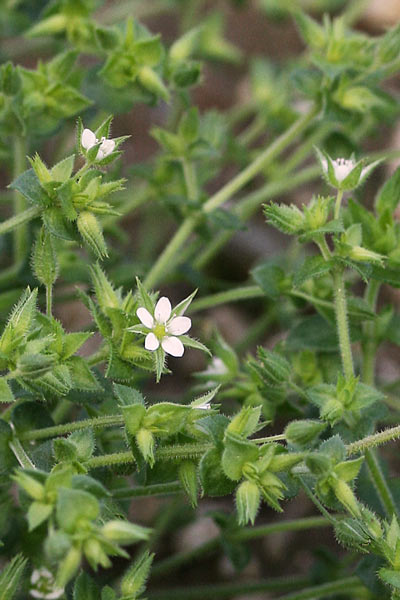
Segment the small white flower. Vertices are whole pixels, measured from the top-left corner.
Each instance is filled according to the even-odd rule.
[[[366,166],[362,167],[362,162],[352,159],[338,158],[334,160],[326,154],[322,153],[317,147],[316,151],[325,177],[332,186],[342,190],[352,190],[362,184],[367,177],[378,164],[380,164],[381,160],[376,161]],[[347,180],[353,173],[354,176]]]
[[[55,600],[61,597],[65,593],[63,588],[54,589],[55,580],[51,572],[45,568],[41,568],[33,571],[30,580],[32,587],[29,592],[32,597],[47,600]]]
[[[100,142],[101,142],[96,156],[96,160],[100,160],[112,153],[115,147],[115,141],[112,139],[108,139],[103,136],[101,140],[97,139],[95,133],[89,129],[85,128],[82,133],[81,138],[81,143],[82,147],[86,150],[90,150],[94,146]]]
[[[158,301],[155,307],[154,316],[144,307],[138,308],[136,313],[141,322],[149,331],[145,339],[145,348],[150,351],[156,351],[160,345],[165,352],[176,357],[181,357],[184,353],[184,347],[181,341],[177,336],[185,334],[191,328],[191,319],[185,316],[177,316],[171,315],[172,310],[170,300],[166,297],[161,297]]]
[[[223,362],[221,358],[217,357],[213,357],[212,361],[211,362],[203,373],[209,375],[222,375],[227,374],[228,370],[225,363]]]

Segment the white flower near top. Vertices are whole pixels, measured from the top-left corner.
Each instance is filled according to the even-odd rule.
[[[363,160],[357,161],[352,158],[348,159],[342,158],[333,159],[327,154],[316,149],[318,158],[324,175],[330,185],[341,190],[350,190],[354,189],[364,182],[364,181],[376,166],[382,161],[378,159],[365,167]]]
[[[51,572],[45,568],[41,568],[33,571],[30,579],[31,587],[29,591],[31,597],[48,600],[55,600],[64,595],[64,588],[58,588],[54,589],[55,580]]]
[[[87,128],[85,128],[82,133],[81,138],[81,144],[84,149],[88,151],[97,144],[101,142],[96,156],[96,160],[100,160],[104,158],[112,153],[116,145],[114,139],[108,139],[103,136],[100,140],[96,138],[96,136],[94,132]]]
[[[185,316],[175,316],[172,312],[171,303],[167,297],[161,297],[156,304],[153,315],[144,307],[138,308],[136,313],[140,321],[148,330],[145,340],[145,348],[150,351],[156,351],[160,346],[166,353],[176,357],[181,357],[184,353],[184,345],[178,336],[182,335],[188,332],[191,326],[191,319]]]

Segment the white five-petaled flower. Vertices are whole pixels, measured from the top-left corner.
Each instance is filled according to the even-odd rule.
[[[96,138],[96,136],[94,132],[87,128],[85,128],[82,133],[81,138],[81,143],[82,147],[86,150],[90,150],[94,146],[100,142],[101,142],[96,156],[96,160],[100,160],[112,153],[115,147],[115,141],[112,139],[108,139],[103,136],[100,140]]]
[[[382,161],[378,160],[363,167],[363,161],[356,161],[352,158],[348,159],[342,158],[333,159],[328,155],[316,149],[319,160],[324,174],[328,182],[334,187],[341,190],[350,190],[354,189],[364,182],[367,177],[372,171]]]
[[[177,336],[185,334],[191,328],[191,319],[185,316],[177,316],[171,315],[172,310],[170,300],[166,297],[161,297],[156,304],[153,317],[145,307],[138,308],[136,313],[141,322],[149,331],[146,336],[145,341],[145,349],[152,351],[156,351],[160,345],[165,352],[176,357],[181,357],[184,353],[184,347],[182,341]]]
[[[47,600],[55,600],[61,597],[65,593],[63,588],[54,589],[54,578],[51,572],[45,568],[33,570],[30,581],[32,586],[29,592],[32,597]]]

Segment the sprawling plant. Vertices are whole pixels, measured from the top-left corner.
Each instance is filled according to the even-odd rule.
[[[389,382],[384,368],[376,378],[376,359],[381,346],[400,346],[399,318],[393,297],[400,284],[400,229],[396,214],[400,198],[400,168],[383,180],[386,162],[400,155],[396,149],[365,153],[366,142],[380,143],[380,128],[394,126],[400,110],[394,77],[400,69],[400,26],[373,37],[351,28],[363,8],[363,1],[259,1],[255,8],[263,19],[292,19],[304,43],[304,52],[277,65],[263,57],[248,57],[226,38],[223,13],[203,0],[105,3],[94,0],[13,1],[1,3],[0,24],[5,41],[0,70],[0,155],[3,167],[0,292],[0,403],[1,599],[140,600],[150,580],[149,598],[228,598],[255,591],[282,592],[287,600],[326,598],[400,599],[400,501],[398,480],[387,475],[395,460],[388,451],[384,461],[377,447],[400,437],[398,379]],[[239,573],[251,558],[245,543],[273,532],[308,530],[321,527],[333,529],[343,555],[300,577],[287,566],[284,575],[250,582],[154,590],[152,580],[207,555],[223,550]],[[276,229],[294,239],[288,251],[258,260],[244,287],[228,281],[240,258],[227,242],[263,209],[265,239]],[[226,62],[246,79],[249,97],[224,112],[198,109],[193,90],[202,86],[202,73]],[[193,549],[158,558],[161,541],[198,517],[197,505],[217,498],[212,515],[220,534]],[[128,164],[139,143],[125,115],[143,104],[162,107],[149,116],[157,124],[149,131],[159,149],[142,163]],[[210,308],[238,301],[249,308],[248,330],[240,340],[221,335]],[[174,14],[180,33],[167,41],[143,24],[152,13]],[[314,515],[296,519],[274,518],[272,523],[254,525],[293,504],[310,502]],[[136,510],[138,497],[165,497],[158,513]],[[67,330],[71,309],[88,317],[80,332]],[[301,200],[284,198],[308,182]],[[230,11],[241,11],[245,2],[231,2]],[[222,272],[215,260],[225,250]],[[131,214],[132,236],[123,227]],[[188,364],[196,379],[184,377]]]

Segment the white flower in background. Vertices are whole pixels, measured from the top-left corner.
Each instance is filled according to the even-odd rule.
[[[191,319],[185,316],[177,316],[171,315],[172,310],[170,300],[166,297],[162,297],[158,301],[155,307],[154,316],[144,307],[138,308],[136,313],[141,322],[149,331],[146,336],[145,341],[145,348],[150,351],[156,351],[160,345],[165,352],[176,357],[181,357],[184,353],[184,347],[181,341],[177,336],[185,334],[191,328]]]
[[[115,141],[112,139],[108,139],[103,136],[101,140],[97,139],[95,133],[89,129],[85,128],[82,133],[81,138],[81,144],[84,149],[88,151],[97,144],[101,142],[96,156],[96,160],[100,160],[112,153],[115,147]]]
[[[32,587],[29,592],[31,597],[48,600],[55,600],[61,597],[65,593],[63,588],[54,589],[55,580],[51,572],[44,568],[33,570],[30,581]]]
[[[335,188],[343,190],[350,190],[354,189],[364,182],[367,177],[378,164],[380,164],[381,160],[375,161],[367,166],[363,166],[364,162],[361,160],[356,162],[353,158],[348,159],[342,158],[333,159],[327,154],[322,152],[316,148],[317,155],[324,175],[328,182]]]

